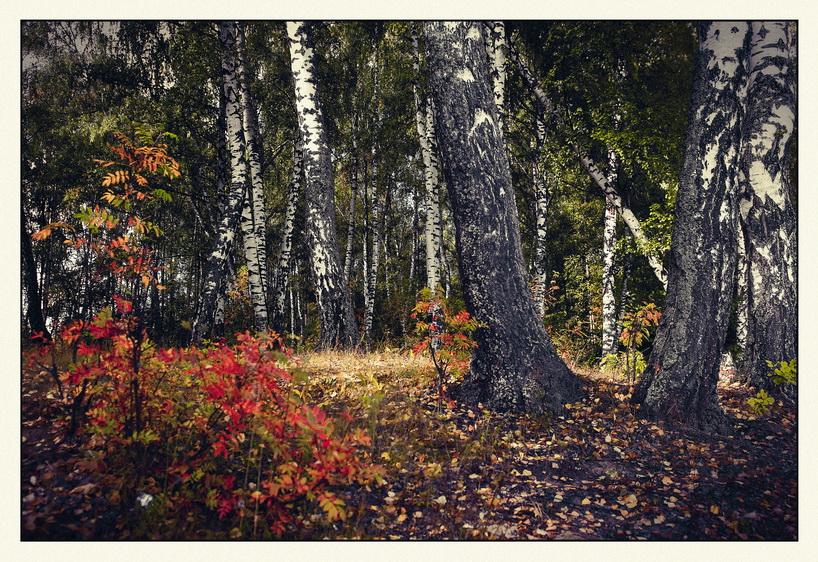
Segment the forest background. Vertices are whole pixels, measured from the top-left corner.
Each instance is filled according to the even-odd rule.
[[[15,259],[18,259],[18,253],[19,244],[13,242],[7,246],[4,243],[3,250]],[[802,222],[798,225],[801,230],[801,239],[805,240],[810,238],[810,224]],[[19,275],[12,271],[11,280],[4,286],[14,288],[19,287]],[[802,106],[799,115],[799,123],[805,123],[809,118],[809,108]],[[800,91],[799,95],[804,97],[801,99],[808,99],[809,85],[809,80],[804,80],[802,89]],[[3,301],[7,303],[14,303],[20,294],[19,290],[12,290],[8,292],[11,297]],[[8,205],[14,214],[7,219],[7,224],[14,224],[18,219],[15,211],[16,207],[13,205]],[[809,39],[804,39],[799,45],[804,53],[809,52]],[[7,340],[16,341],[19,339],[19,332],[12,329]],[[803,269],[801,273],[803,279],[804,274],[809,271],[808,259],[802,259],[802,265]],[[808,146],[809,140],[805,134],[807,138],[799,137],[799,146],[802,147]],[[16,301],[17,307],[11,307],[11,317],[16,317],[19,310],[19,301]],[[809,197],[804,197],[800,200],[808,209],[811,202]],[[804,365],[806,366],[809,356],[809,348],[803,350],[804,356]],[[802,250],[802,258],[809,258],[809,249],[805,246]],[[808,395],[810,385],[806,384],[800,388],[804,395]],[[15,122],[17,119],[4,119],[4,122]],[[806,416],[803,420],[806,428],[809,421]],[[11,233],[15,236],[19,231],[15,228]],[[809,302],[802,303],[805,308],[809,308]],[[808,149],[801,148],[803,155]],[[803,216],[804,211],[804,206],[800,209]],[[3,112],[8,111],[8,107],[4,107]],[[11,163],[16,170],[16,162]],[[802,466],[806,469],[810,465],[806,464]],[[800,76],[804,77],[807,72],[803,72]],[[800,316],[804,319],[804,310]],[[802,324],[802,332],[804,328],[807,324]],[[802,291],[809,286],[804,285]],[[4,209],[5,214],[10,209]],[[16,151],[16,144],[12,143]],[[17,60],[13,56],[12,60]],[[163,15],[162,19],[166,19]],[[808,58],[805,55],[804,59]]]

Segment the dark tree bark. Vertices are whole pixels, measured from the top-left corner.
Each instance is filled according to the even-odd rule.
[[[25,224],[25,218],[21,207],[21,237],[23,264],[24,278],[27,301],[27,316],[29,327],[32,332],[42,332],[44,339],[51,340],[51,335],[47,328],[42,312],[40,292],[37,281],[37,272],[30,235],[27,231]]]
[[[427,44],[427,68],[444,174],[453,210],[459,266],[467,310],[484,325],[474,333],[477,346],[468,375],[457,393],[466,402],[480,402],[494,410],[536,413],[561,410],[564,404],[578,400],[583,394],[579,381],[556,353],[537,314],[524,265],[512,183],[495,104],[488,83],[488,75],[482,27],[477,23],[426,22],[424,28]]]
[[[797,285],[796,216],[790,196],[789,173],[789,143],[795,124],[795,101],[786,22],[753,22],[747,114],[744,122],[740,166],[740,217],[744,236],[747,265],[746,272],[747,337],[740,365],[741,377],[754,386],[772,391],[774,384],[766,374],[773,371],[766,362],[778,363],[795,359],[797,355]]]
[[[303,143],[307,232],[307,244],[309,249],[312,278],[319,308],[321,332],[318,345],[320,349],[354,347],[357,339],[357,327],[352,311],[349,288],[344,279],[337,240],[333,173],[331,158],[322,111],[317,93],[318,85],[314,64],[314,54],[309,25],[304,22],[287,22],[287,28],[290,45],[291,60],[300,133]]]
[[[707,432],[729,433],[730,425],[718,402],[717,387],[720,360],[726,337],[735,276],[737,215],[735,174],[746,90],[746,68],[749,51],[749,28],[746,22],[709,22],[700,24],[698,53],[694,77],[692,105],[677,198],[669,266],[668,292],[653,349],[633,399],[641,405],[643,415],[649,419],[683,423]]]

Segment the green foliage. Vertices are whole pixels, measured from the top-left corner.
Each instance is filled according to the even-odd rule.
[[[797,385],[797,359],[789,361],[782,361],[777,364],[771,361],[767,361],[768,366],[772,369],[772,372],[766,373],[777,387],[783,387],[786,396],[786,390]],[[762,389],[753,397],[748,399],[748,404],[753,412],[758,416],[762,416],[768,413],[771,406],[775,403],[775,399]]]
[[[782,361],[777,364],[767,360],[767,365],[774,371],[767,374],[773,381],[776,385],[797,385],[797,360],[795,359],[788,362],[786,361]]]
[[[767,394],[765,390],[760,390],[755,397],[748,399],[748,403],[752,411],[757,415],[761,416],[767,413],[776,400]]]

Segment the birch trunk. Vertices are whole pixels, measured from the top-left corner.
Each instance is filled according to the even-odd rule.
[[[249,176],[248,198],[251,221],[250,225],[253,235],[251,239],[255,244],[254,250],[255,260],[252,267],[247,266],[259,276],[255,285],[251,279],[251,292],[256,312],[256,329],[266,331],[268,313],[266,301],[268,292],[266,224],[266,210],[262,177],[261,156],[261,144],[259,140],[256,111],[251,96],[249,71],[246,53],[244,24],[240,22],[237,27],[238,72],[240,81],[244,131],[245,135]]]
[[[426,104],[420,94],[420,89],[416,78],[413,82],[413,89],[416,111],[416,127],[420,143],[424,174],[426,216],[424,233],[426,254],[426,287],[435,292],[440,284],[441,257],[441,241],[442,235],[439,196],[438,158],[433,148],[434,140],[434,125],[430,102]],[[420,76],[420,68],[417,36],[412,36],[413,52],[413,67],[416,77]]]
[[[536,413],[561,410],[564,404],[581,398],[582,390],[578,380],[556,353],[537,314],[524,265],[509,165],[498,124],[497,110],[489,88],[482,26],[476,23],[428,22],[424,24],[427,47],[427,68],[446,181],[453,211],[460,273],[467,310],[484,326],[475,331],[476,348],[469,373],[457,394],[466,402],[483,404],[494,410]]]
[[[238,86],[235,69],[235,60],[233,52],[235,25],[230,22],[221,22],[219,26],[219,36],[222,52],[221,68],[226,110],[225,118],[231,161],[231,180],[227,203],[222,214],[213,250],[207,262],[201,298],[201,307],[193,328],[193,342],[198,343],[212,330],[218,293],[222,286],[228,256],[232,249],[245,191],[246,177],[246,164],[244,156],[240,106],[238,102]]]
[[[790,196],[789,171],[789,143],[795,124],[795,98],[786,21],[771,22],[753,22],[749,77],[748,108],[742,135],[742,151],[740,163],[740,219],[743,230],[747,265],[747,313],[748,322],[745,348],[740,367],[745,381],[755,386],[769,390],[775,386],[766,374],[773,371],[766,363],[788,361],[797,358],[797,281],[796,216]]]
[[[310,256],[310,267],[319,310],[321,331],[318,349],[349,348],[355,346],[357,329],[352,311],[349,289],[344,281],[337,241],[332,163],[322,112],[317,93],[318,84],[314,64],[314,53],[308,24],[304,22],[287,22],[297,111],[301,136],[303,140],[307,229],[307,240]]]
[[[548,214],[550,202],[550,196],[545,165],[545,159],[543,151],[546,131],[544,122],[538,115],[536,122],[536,139],[537,157],[534,164],[533,173],[533,179],[535,195],[536,236],[535,237],[533,267],[533,293],[536,306],[540,316],[545,315],[545,297],[548,286],[548,273],[546,247],[548,236]]]
[[[568,143],[571,149],[577,156],[588,173],[601,190],[609,203],[615,206],[635,240],[638,248],[644,253],[657,278],[665,289],[667,289],[667,273],[658,257],[647,252],[647,238],[637,218],[623,200],[614,186],[599,169],[591,158],[585,154],[575,142],[569,140]],[[556,118],[558,127],[564,131],[565,126],[557,114],[552,102],[545,92],[539,85],[539,80],[523,61],[510,40],[508,46],[509,53],[512,60],[518,68],[544,110],[548,114],[553,114]]]
[[[641,406],[641,413],[648,419],[683,423],[708,432],[727,433],[731,426],[719,404],[716,390],[722,353],[727,331],[736,268],[737,188],[735,175],[746,91],[746,68],[749,51],[749,28],[746,22],[706,22],[699,26],[699,49],[694,75],[692,107],[676,204],[670,259],[668,291],[652,352],[633,399]]]
[[[355,224],[355,212],[358,187],[358,171],[357,148],[357,143],[353,140],[353,147],[352,168],[350,172],[350,196],[347,235],[347,239],[344,262],[344,277],[345,283],[349,286],[350,282],[351,270],[353,258],[353,247]]]
[[[371,343],[378,270],[379,266],[382,241],[382,217],[384,216],[386,200],[385,195],[377,196],[375,196],[376,201],[373,207],[373,216],[371,222],[372,237],[371,268],[366,272],[365,289],[368,295],[367,304],[365,312],[365,337],[368,347]]]
[[[617,321],[616,310],[616,300],[614,292],[614,268],[616,233],[616,208],[610,202],[606,202],[603,236],[602,301],[602,357],[616,353],[617,349],[618,335],[616,328]]]
[[[286,309],[287,281],[291,268],[292,243],[295,224],[295,217],[299,195],[299,188],[303,174],[303,153],[300,140],[296,140],[293,145],[292,170],[288,186],[287,199],[279,252],[278,260],[273,283],[273,293],[274,313],[272,325],[275,330],[283,332],[285,327]]]

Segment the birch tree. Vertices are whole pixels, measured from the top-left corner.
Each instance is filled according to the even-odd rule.
[[[295,227],[295,218],[303,173],[303,153],[300,138],[293,141],[292,167],[288,186],[284,220],[281,230],[281,238],[277,263],[273,283],[273,328],[283,333],[286,317],[287,280],[292,269],[292,244]]]
[[[245,250],[248,266],[251,295],[254,307],[257,330],[266,330],[268,312],[266,302],[268,290],[267,268],[266,213],[261,164],[261,144],[258,133],[257,116],[250,90],[250,77],[246,52],[244,24],[240,21],[237,26],[236,45],[237,49],[238,73],[244,132],[249,174],[246,201],[241,221],[245,232]]]
[[[699,25],[699,48],[694,75],[692,107],[677,197],[669,265],[669,280],[664,310],[646,368],[633,397],[647,419],[686,423],[707,432],[729,432],[730,425],[718,402],[716,389],[722,352],[726,336],[734,285],[736,261],[737,189],[734,171],[738,163],[742,119],[747,88],[746,74],[749,51],[749,25],[745,22],[704,22]]]
[[[314,53],[309,25],[305,22],[287,22],[295,96],[300,132],[303,143],[307,232],[307,244],[309,249],[311,273],[319,310],[321,331],[318,347],[322,349],[335,348],[348,348],[355,345],[357,330],[352,311],[349,289],[344,280],[337,240],[332,162],[322,112],[317,93],[318,83],[314,63]]]
[[[225,120],[229,146],[231,166],[231,178],[227,202],[222,213],[212,252],[208,259],[201,297],[201,306],[193,328],[193,342],[198,342],[210,332],[213,326],[218,293],[221,288],[229,254],[232,250],[237,226],[245,194],[246,182],[246,165],[239,98],[239,89],[234,52],[235,25],[231,22],[220,22],[219,27],[219,36],[222,52],[221,64],[222,86],[226,107]]]
[[[753,22],[749,64],[747,113],[742,132],[742,152],[740,158],[740,215],[747,264],[746,271],[747,336],[740,367],[746,381],[756,386],[771,389],[771,381],[765,374],[772,371],[767,362],[777,363],[794,359],[797,355],[797,281],[796,216],[791,200],[789,180],[789,143],[795,124],[795,101],[793,74],[786,21]]]
[[[545,315],[545,297],[547,289],[548,277],[546,247],[548,236],[548,215],[551,196],[549,189],[544,152],[544,146],[546,138],[546,128],[542,116],[542,112],[538,110],[536,120],[536,136],[534,141],[537,156],[534,161],[532,172],[535,196],[535,210],[536,230],[534,244],[534,254],[532,266],[533,286],[533,293],[536,306],[540,316]]]
[[[467,310],[484,325],[474,333],[477,346],[466,379],[458,392],[466,402],[481,402],[492,409],[536,413],[561,410],[564,404],[583,396],[578,380],[556,353],[537,314],[525,272],[509,165],[498,124],[497,109],[490,90],[482,27],[477,23],[427,22],[424,26],[427,48],[427,69],[445,177],[453,211],[460,273]]]
[[[614,269],[616,234],[616,207],[606,200],[603,233],[603,260],[602,283],[602,349],[601,354],[603,358],[617,351],[618,333],[616,329],[617,322],[616,307],[616,300],[614,292]]]

